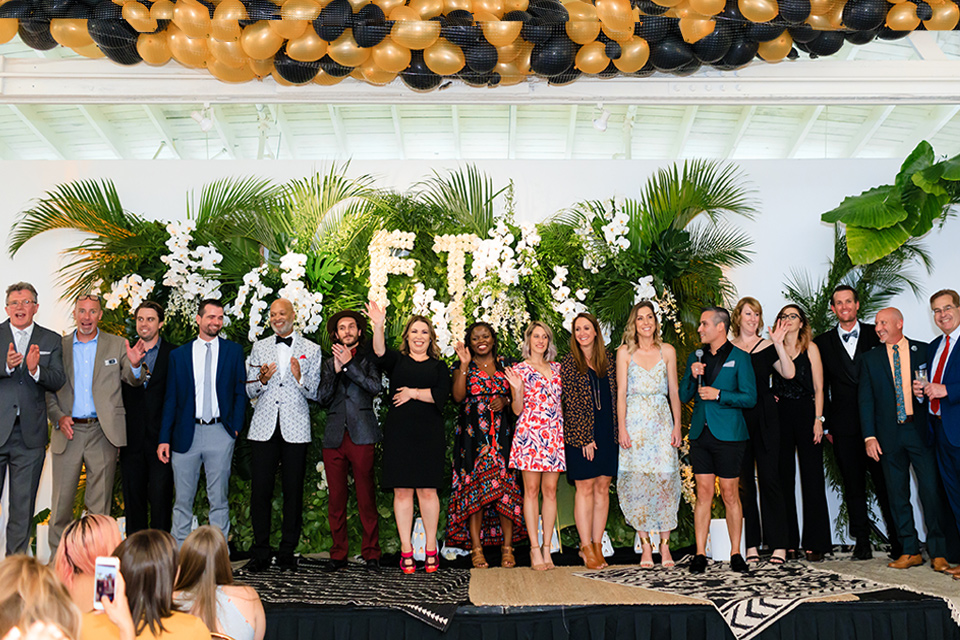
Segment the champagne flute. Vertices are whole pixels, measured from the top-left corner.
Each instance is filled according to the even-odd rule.
[[[921,383],[921,387],[926,385],[928,381],[928,373],[925,366],[914,371],[914,380]],[[922,390],[921,393],[918,397],[923,401]]]

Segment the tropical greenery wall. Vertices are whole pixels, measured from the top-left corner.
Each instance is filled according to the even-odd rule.
[[[616,348],[629,308],[636,299],[655,299],[661,308],[665,339],[677,346],[683,359],[697,345],[696,326],[702,306],[731,300],[734,290],[724,273],[749,261],[750,240],[736,228],[734,218],[756,214],[751,190],[735,165],[698,161],[663,168],[646,182],[639,198],[578,202],[538,225],[517,222],[512,184],[497,185],[474,167],[428,176],[405,192],[378,189],[371,176],[348,177],[347,165],[280,185],[254,177],[217,181],[188,196],[187,221],[156,221],[124,208],[115,185],[108,180],[65,183],[42,196],[21,214],[10,235],[9,250],[13,256],[36,236],[57,229],[81,230],[85,239],[66,250],[67,264],[59,273],[64,298],[95,289],[105,295],[104,329],[131,337],[135,334],[131,308],[146,298],[159,301],[167,311],[163,337],[178,344],[193,339],[195,302],[211,293],[224,301],[230,323],[223,331],[246,348],[265,330],[264,307],[278,295],[292,298],[298,310],[298,327],[330,353],[324,319],[344,308],[358,309],[371,293],[371,255],[379,251],[388,231],[406,239],[404,248],[389,248],[389,257],[413,262],[408,273],[387,278],[388,339],[395,342],[404,319],[414,311],[430,315],[446,332],[446,341],[456,341],[456,313],[468,322],[482,317],[496,326],[507,354],[519,356],[517,337],[530,318],[544,320],[556,330],[561,354],[568,349],[570,322],[577,312],[588,309],[600,318],[611,349]],[[325,484],[319,447],[324,427],[324,410],[313,408],[314,439],[310,449],[301,553],[329,550]],[[242,550],[253,540],[249,519],[250,452],[242,436],[236,448],[230,495],[233,543]],[[390,496],[379,496],[382,546],[387,553],[398,549]],[[614,505],[607,528],[617,545],[632,545],[633,534]],[[673,542],[680,546],[693,541],[690,504],[681,500],[681,527]],[[360,528],[354,505],[350,509],[350,543],[359,542]],[[463,265],[455,265],[449,246],[468,246]],[[685,495],[692,499],[692,472],[685,468]],[[207,509],[201,486],[196,508],[202,520]],[[451,442],[456,407],[446,407]],[[574,542],[575,529],[564,530],[565,542]],[[274,514],[280,514],[278,485]]]

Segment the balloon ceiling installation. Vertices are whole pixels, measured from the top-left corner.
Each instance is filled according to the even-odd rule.
[[[331,0],[10,0],[0,0],[0,44],[19,34],[23,42],[38,51],[63,46],[89,58],[106,57],[119,64],[165,65],[172,59],[190,68],[204,68],[224,82],[246,82],[272,75],[278,83],[334,85],[348,76],[379,86],[399,78],[414,91],[430,91],[453,77],[471,86],[508,86],[535,75],[558,85],[570,83],[582,75],[608,77],[619,75],[645,77],[656,71],[688,76],[705,64],[724,71],[739,68],[757,58],[770,62],[799,57],[798,49],[813,57],[834,55],[846,41],[856,44],[903,37],[913,30],[953,30],[960,21],[959,0],[577,0]]]

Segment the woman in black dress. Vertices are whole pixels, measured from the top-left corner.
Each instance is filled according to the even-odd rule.
[[[588,569],[600,569],[607,566],[600,548],[609,509],[609,490],[612,479],[617,474],[619,447],[615,408],[617,394],[615,360],[605,349],[599,325],[595,317],[587,313],[581,313],[575,318],[570,341],[570,351],[561,361],[562,402],[564,417],[565,452],[568,478],[576,482],[574,517],[581,543],[580,553]]]
[[[385,311],[371,301],[367,306],[367,313],[373,327],[373,348],[380,361],[381,368],[390,378],[389,400],[390,405],[383,427],[382,488],[394,490],[394,511],[401,543],[401,568],[404,573],[413,573],[415,569],[411,539],[414,513],[414,495],[418,499],[426,537],[426,571],[430,573],[438,570],[437,533],[440,508],[437,490],[442,484],[445,453],[444,423],[442,409],[450,393],[451,383],[448,369],[441,360],[435,332],[429,320],[421,316],[412,316],[406,323],[399,351],[386,348],[384,335]]]
[[[795,376],[789,380],[778,374],[774,374],[773,391],[777,398],[781,432],[780,465],[781,483],[786,511],[789,547],[792,551],[800,548],[800,533],[798,525],[795,486],[796,465],[795,458],[799,460],[800,480],[803,504],[803,526],[802,545],[808,561],[820,561],[833,546],[825,490],[823,459],[823,369],[818,348],[812,340],[812,333],[805,312],[795,305],[786,305],[779,313],[777,319],[787,330],[783,345],[795,368]]]

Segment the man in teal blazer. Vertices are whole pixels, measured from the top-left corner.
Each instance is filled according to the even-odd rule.
[[[680,385],[680,395],[683,402],[695,401],[689,435],[691,446],[690,457],[697,484],[697,500],[694,512],[697,553],[690,566],[691,573],[703,573],[706,567],[705,549],[708,535],[715,484],[718,477],[731,543],[731,569],[740,572],[747,571],[748,567],[739,552],[742,524],[742,509],[739,498],[739,480],[746,441],[749,437],[742,410],[756,405],[756,381],[749,354],[733,346],[727,339],[730,322],[729,311],[720,307],[708,307],[702,311],[698,332],[705,347],[690,355],[687,362],[687,373]]]
[[[927,366],[927,343],[907,339],[903,334],[903,317],[900,311],[892,307],[878,311],[875,331],[883,344],[862,355],[860,366],[859,402],[862,428],[867,455],[881,463],[887,484],[891,510],[903,548],[901,557],[887,565],[892,568],[904,569],[923,564],[910,496],[910,467],[913,466],[927,531],[927,546],[933,570],[942,572],[949,568],[946,558],[955,554],[948,552],[947,531],[947,504],[940,482],[931,434],[928,429],[927,410],[922,401],[912,393],[912,372]]]

